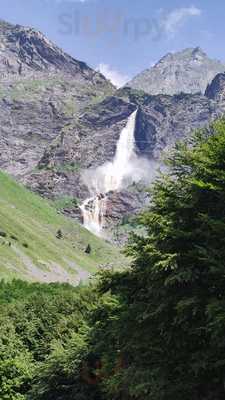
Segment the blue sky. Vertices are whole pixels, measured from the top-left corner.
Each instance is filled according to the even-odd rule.
[[[167,0],[0,0],[1,10],[1,18],[11,22],[33,27],[43,32],[53,41],[77,59],[85,61],[94,68],[98,68],[116,83],[120,85],[133,76],[144,69],[149,67],[161,57],[171,51],[176,51],[188,47],[200,46],[212,57],[225,61],[224,41],[225,37],[225,0],[197,0],[193,1]]]

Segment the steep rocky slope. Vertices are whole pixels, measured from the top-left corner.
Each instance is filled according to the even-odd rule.
[[[126,125],[128,117],[134,110],[138,109],[135,132],[136,152],[139,156],[146,158],[150,162],[147,177],[150,182],[157,168],[162,164],[163,154],[174,145],[177,140],[182,140],[190,135],[193,130],[203,127],[216,118],[222,116],[225,110],[225,103],[220,96],[218,101],[199,94],[183,94],[172,96],[164,95],[152,96],[140,91],[127,88],[117,91],[115,95],[107,98],[97,105],[88,107],[85,111],[77,120],[70,123],[67,127],[67,131],[58,137],[45,152],[35,171],[26,178],[27,185],[42,195],[53,199],[62,197],[62,193],[70,198],[78,198],[80,202],[91,195],[83,179],[84,170],[93,169],[107,161],[112,161],[115,154],[116,145],[122,128]],[[143,185],[136,190],[134,185],[120,193],[109,194],[105,211],[105,219],[109,225],[120,222],[125,217],[138,212],[148,202]],[[79,216],[79,210],[71,204],[71,207],[66,207],[65,212],[75,216]]]
[[[224,102],[225,100],[225,73],[223,74],[219,74],[213,79],[212,83],[208,85],[205,95],[210,99],[215,100],[219,102]]]
[[[162,94],[172,95],[182,93],[200,93],[204,94],[207,86],[217,74],[225,71],[225,64],[223,64],[219,61],[210,59],[199,47],[196,48],[189,48],[176,53],[170,53],[165,56],[151,68],[144,71],[131,80],[131,81],[126,85],[135,89],[144,90],[148,93],[153,95]]]
[[[38,191],[40,194],[54,199],[62,194],[72,197],[77,197],[82,200],[88,196],[88,190],[85,186],[82,178],[84,170],[96,167],[101,165],[106,161],[110,161],[114,157],[116,146],[121,130],[125,126],[128,116],[135,110],[136,105],[123,100],[123,98],[112,96],[97,105],[87,108],[83,114],[76,120],[70,122],[62,134],[47,148],[39,162],[35,171],[25,178],[25,183],[31,187],[34,191]]]
[[[121,130],[125,125],[130,114],[138,108],[135,133],[136,145],[136,150],[138,154],[158,163],[162,161],[162,152],[170,148],[177,140],[181,140],[188,136],[194,129],[202,127],[212,120],[222,115],[225,108],[224,102],[214,100],[198,94],[183,94],[172,96],[163,95],[151,96],[143,92],[127,88],[117,91],[115,95],[94,106],[88,107],[78,119],[70,122],[67,126],[65,132],[58,137],[44,153],[38,164],[37,169],[25,179],[33,189],[48,197],[54,197],[62,193],[84,199],[88,193],[82,182],[82,174],[84,170],[102,165],[106,161],[111,161],[114,157],[116,146]]]
[[[75,60],[49,41],[44,35],[32,29],[6,23],[1,20],[0,25],[0,37],[1,41],[0,58],[0,167],[16,176],[20,177],[27,173],[35,167],[47,145],[57,136],[68,122],[79,114],[86,105],[95,104],[114,91],[113,86],[100,74],[88,67],[85,63]]]
[[[83,78],[104,81],[104,77],[100,74],[95,72],[83,62],[74,59],[63,51],[49,40],[40,32],[28,27],[24,27],[19,25],[14,25],[4,21],[0,20],[0,36],[1,42],[0,51],[0,69],[1,77],[5,76],[8,79],[9,74],[22,76],[33,75],[39,72],[55,73],[60,72],[74,76],[76,75]]]

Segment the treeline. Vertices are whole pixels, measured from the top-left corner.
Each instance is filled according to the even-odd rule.
[[[51,358],[59,354],[66,347],[69,342],[74,343],[80,332],[87,334],[88,330],[85,322],[88,314],[92,307],[96,297],[94,291],[84,288],[74,288],[66,284],[52,284],[48,285],[40,284],[31,284],[16,280],[11,283],[7,283],[3,281],[0,284],[0,399],[4,400],[9,399],[26,399],[44,366],[48,367]],[[35,397],[31,394],[31,399]]]
[[[221,400],[225,398],[225,120],[220,120],[207,129],[196,133],[190,143],[178,145],[168,161],[169,172],[159,177],[151,189],[152,194],[151,207],[139,218],[147,233],[145,237],[132,236],[126,251],[132,259],[132,267],[121,272],[105,272],[100,275],[96,286],[87,288],[73,288],[68,285],[51,285],[31,284],[15,281],[10,284],[2,282],[0,286],[0,398],[4,400],[193,400]]]

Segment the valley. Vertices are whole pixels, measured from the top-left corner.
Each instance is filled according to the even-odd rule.
[[[29,1],[24,8],[15,0],[11,15],[11,0],[2,11],[9,12],[12,19],[35,21],[58,43],[62,43],[73,56],[62,49],[39,30],[0,20],[0,400],[225,400],[225,265],[225,63],[209,56],[196,43],[204,44],[212,56],[222,48],[220,14],[215,17],[217,5],[204,11],[193,5],[165,9],[165,4],[146,2],[117,4],[120,13],[110,20],[111,31],[106,33],[107,12],[102,1]],[[200,23],[185,32],[186,23],[195,17]],[[99,19],[94,35],[90,26],[96,11]],[[93,67],[75,57],[88,54]],[[144,34],[150,23],[154,41]],[[131,24],[134,28],[136,41],[129,40]],[[120,24],[124,29],[121,37],[117,31]],[[66,29],[60,34],[57,23]],[[139,8],[147,11],[139,18]],[[119,40],[106,42],[115,35]]]
[[[4,43],[4,52],[1,57],[5,60],[1,68],[5,78],[1,81],[0,96],[0,168],[13,176],[17,180],[39,195],[61,205],[60,209],[66,216],[84,224],[84,227],[117,245],[123,246],[127,239],[126,230],[130,232],[130,225],[123,226],[124,221],[133,220],[136,215],[147,206],[149,201],[148,188],[160,169],[164,169],[163,160],[169,150],[174,146],[175,142],[187,138],[194,129],[203,127],[223,114],[225,110],[223,91],[224,85],[218,87],[209,80],[224,68],[222,63],[211,59],[199,48],[185,50],[176,54],[163,57],[149,72],[173,82],[171,75],[178,69],[182,80],[186,80],[186,74],[201,86],[201,94],[197,85],[189,90],[179,84],[181,93],[175,89],[172,93],[164,84],[165,92],[158,87],[158,92],[152,89],[152,93],[143,91],[141,87],[129,82],[126,86],[118,90],[100,74],[94,71],[85,64],[72,58],[48,40],[44,35],[34,30],[1,22],[0,27],[1,36]],[[207,78],[203,86],[200,70],[205,69]],[[129,127],[130,121],[135,116],[133,127]],[[216,87],[216,94],[211,96],[212,88]],[[143,83],[148,80],[143,73]]]

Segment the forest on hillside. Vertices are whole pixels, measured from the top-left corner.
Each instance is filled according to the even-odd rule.
[[[225,120],[221,119],[212,124],[209,128],[197,131],[188,142],[178,144],[167,160],[168,172],[159,176],[151,188],[151,203],[147,211],[139,215],[139,222],[146,230],[146,236],[132,235],[125,253],[132,259],[132,266],[115,272],[104,271],[88,286],[73,287],[67,284],[54,284],[26,283],[17,279],[11,282],[0,281],[0,400],[194,400],[222,400],[225,396],[225,266]]]

